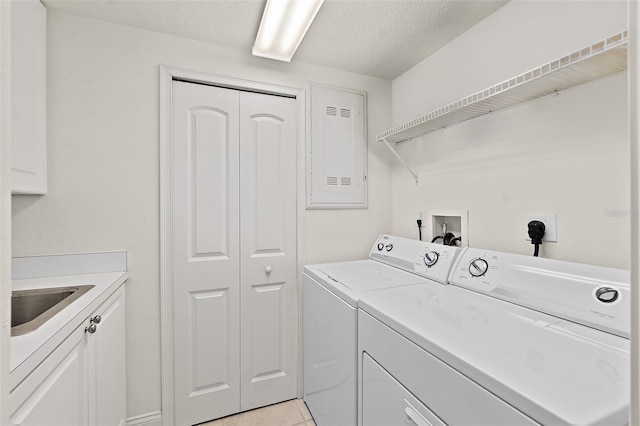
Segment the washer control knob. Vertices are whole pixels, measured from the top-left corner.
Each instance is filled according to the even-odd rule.
[[[469,271],[472,276],[477,277],[483,276],[487,271],[489,266],[486,260],[481,258],[477,258],[472,260],[469,266]]]
[[[378,251],[382,251],[384,248],[384,244],[382,243],[378,243],[377,247]]]
[[[424,262],[426,266],[430,267],[436,264],[438,260],[439,256],[437,252],[434,251],[430,251],[424,254]]]
[[[393,248],[393,244],[387,244],[386,247],[385,247],[388,252],[390,252]]]
[[[601,287],[596,290],[595,296],[600,302],[607,303],[611,303],[616,301],[619,297],[619,291],[613,288],[609,287]]]

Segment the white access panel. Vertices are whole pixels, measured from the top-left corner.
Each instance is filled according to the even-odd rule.
[[[352,208],[367,208],[367,155],[366,112],[366,93],[345,89],[314,85],[310,85],[309,116],[307,146],[307,208],[331,209]]]

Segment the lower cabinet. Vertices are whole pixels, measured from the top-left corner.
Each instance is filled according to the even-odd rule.
[[[124,286],[122,286],[88,318],[20,384],[10,393],[10,404],[12,408],[11,425],[124,425],[126,418],[125,328],[125,307]]]
[[[88,424],[87,375],[87,352],[84,331],[78,328],[15,389],[10,393],[10,404],[12,408],[11,424],[18,425],[46,425],[55,426]]]
[[[125,342],[126,337],[124,287],[121,287],[116,294],[104,303],[90,320],[98,315],[100,316],[100,321],[96,326],[96,332],[88,336],[88,342],[89,386],[89,425],[113,425],[124,424],[126,417],[126,365]]]

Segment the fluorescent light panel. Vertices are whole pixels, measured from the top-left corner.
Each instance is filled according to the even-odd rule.
[[[252,50],[253,55],[282,61],[290,62],[294,54],[309,28],[324,0],[267,0],[255,43]]]

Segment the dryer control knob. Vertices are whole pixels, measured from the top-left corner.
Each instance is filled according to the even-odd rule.
[[[382,251],[384,247],[384,244],[382,243],[378,243],[377,247],[378,251]]]
[[[595,294],[597,299],[601,302],[606,303],[612,303],[619,299],[619,294],[618,290],[610,287],[601,287],[597,289]]]
[[[424,256],[424,262],[426,266],[430,267],[436,264],[438,260],[439,256],[437,252],[433,251],[429,251],[431,252],[427,252]]]
[[[487,261],[481,258],[477,258],[472,260],[469,266],[469,271],[471,275],[475,277],[479,277],[483,275],[487,272],[489,266]]]
[[[386,249],[388,252],[392,250],[393,248],[393,244],[387,244],[386,247]]]

